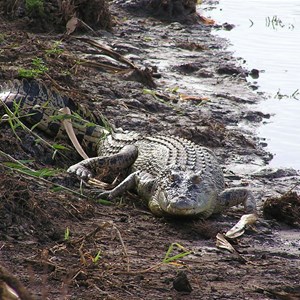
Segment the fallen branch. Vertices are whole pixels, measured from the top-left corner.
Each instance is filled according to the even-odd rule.
[[[75,39],[80,40],[89,44],[99,49],[107,55],[112,58],[120,62],[124,63],[129,66],[130,66],[130,68],[134,69],[138,68],[132,62],[117,52],[113,50],[108,46],[99,44],[97,41],[86,38],[80,37],[74,37]]]

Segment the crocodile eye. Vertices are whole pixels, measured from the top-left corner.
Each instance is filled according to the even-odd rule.
[[[179,180],[179,175],[177,174],[170,174],[169,177],[170,181],[175,182]]]
[[[201,179],[199,175],[193,175],[190,179],[193,184],[199,184],[201,181]]]

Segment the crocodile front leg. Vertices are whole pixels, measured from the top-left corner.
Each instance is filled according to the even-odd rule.
[[[104,170],[107,172],[111,172],[115,173],[116,171],[123,170],[131,166],[135,161],[138,156],[138,151],[136,146],[132,145],[126,145],[116,154],[109,156],[98,157],[90,158],[84,160],[68,168],[67,172],[76,174],[76,175],[85,180],[93,177],[97,174]]]
[[[257,212],[256,206],[256,202],[252,193],[247,189],[238,187],[239,188],[230,188],[226,189],[219,194],[217,204],[214,213],[219,213],[226,209],[237,205],[242,204],[244,205],[245,211],[248,214],[256,214]]]
[[[246,226],[254,223],[258,219],[255,199],[252,194],[248,189],[244,188],[229,188],[220,193],[218,197],[218,203],[215,212],[221,212],[227,208],[241,204],[243,204],[245,209],[246,214],[241,217],[238,223],[229,230],[225,235],[229,238],[237,238],[243,234]]]
[[[132,173],[126,178],[117,186],[111,190],[100,193],[97,197],[104,198],[110,200],[114,200],[116,197],[121,196],[125,192],[132,189],[135,189],[138,195],[144,200],[148,201],[152,198],[153,188],[156,183],[156,179],[150,174],[145,171],[137,171]]]

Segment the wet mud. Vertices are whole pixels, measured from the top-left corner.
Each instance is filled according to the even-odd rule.
[[[251,108],[264,96],[254,92],[246,80],[249,71],[242,68],[226,49],[226,41],[212,36],[208,24],[183,24],[132,13],[123,1],[113,1],[110,8],[116,21],[112,32],[101,30],[86,33],[86,37],[111,48],[138,66],[138,74],[122,61],[109,58],[96,47],[72,35],[36,33],[20,29],[18,22],[0,18],[0,83],[20,77],[20,69],[32,70],[38,68],[32,61],[38,57],[46,69],[38,74],[38,78],[105,118],[113,126],[150,135],[155,133],[172,134],[186,138],[214,150],[224,171],[227,186],[246,186],[253,191],[259,207],[259,221],[241,237],[231,243],[243,259],[215,246],[217,232],[227,232],[244,212],[239,207],[207,220],[174,220],[154,217],[136,195],[127,192],[117,204],[103,205],[79,194],[86,191],[86,186],[80,187],[77,180],[69,177],[65,171],[67,167],[81,159],[75,150],[55,152],[43,142],[36,142],[36,138],[19,127],[13,130],[6,122],[1,122],[0,142],[0,256],[1,264],[19,279],[35,299],[276,299],[285,293],[291,297],[299,294],[300,268],[299,250],[300,244],[297,229],[279,219],[264,218],[263,207],[267,199],[282,196],[292,189],[299,192],[299,175],[296,170],[270,169],[265,165],[273,156],[264,150],[264,141],[256,137],[255,130],[264,119],[270,117]],[[12,159],[23,161],[31,170],[56,169],[55,175],[39,179],[12,169]],[[169,256],[191,252],[179,259],[165,262],[166,254],[172,242],[174,246]],[[61,189],[59,185],[78,191],[78,195]],[[287,214],[288,210],[279,205],[275,210]],[[39,132],[41,138],[51,143],[52,139]],[[66,140],[56,142],[71,148]]]

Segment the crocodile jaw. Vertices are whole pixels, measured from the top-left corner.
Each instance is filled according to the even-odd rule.
[[[160,215],[185,216],[197,216],[205,218],[209,217],[213,213],[217,197],[217,193],[199,193],[196,197],[191,195],[183,196],[184,195],[170,198],[165,191],[161,191],[157,196],[157,200],[155,202],[159,204],[156,206],[156,211],[158,211],[157,207],[159,207],[161,211]]]

